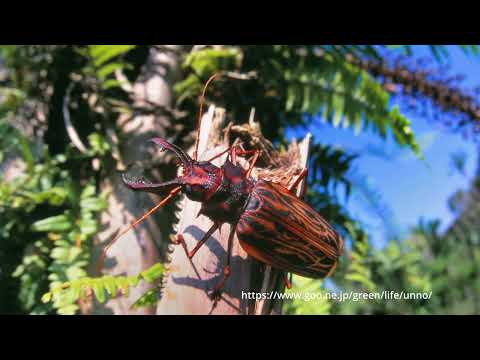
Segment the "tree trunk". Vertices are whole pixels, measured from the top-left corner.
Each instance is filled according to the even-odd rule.
[[[271,301],[257,302],[247,299],[246,293],[275,290],[284,291],[283,272],[272,270],[247,255],[240,245],[235,234],[232,252],[231,265],[231,275],[224,287],[221,299],[215,307],[208,294],[222,277],[226,256],[226,247],[231,225],[225,224],[199,250],[191,261],[187,257],[181,245],[170,245],[171,256],[167,265],[167,274],[164,279],[161,299],[157,308],[157,314],[266,314],[281,313],[281,303]],[[198,158],[204,160],[228,148],[228,143],[216,146],[224,137],[222,131],[225,126],[225,110],[211,106],[208,112],[203,119],[200,134]],[[192,250],[206,231],[212,226],[212,222],[205,216],[197,217],[201,203],[190,201],[185,197],[180,201],[179,220],[175,232],[183,234],[187,248]],[[294,145],[289,154],[296,151],[290,164],[284,164],[284,168],[275,169],[268,177],[268,169],[262,172],[258,169],[252,174],[266,178],[281,178],[281,182],[286,186],[297,178],[291,175],[297,174],[306,165],[310,136],[299,146]],[[224,155],[213,162],[217,166],[222,165],[228,155]],[[252,118],[250,125],[255,125]]]
[[[150,218],[137,228],[129,232],[110,248],[105,264],[104,273],[115,275],[135,275],[159,261],[159,255],[156,241],[160,241],[161,237],[158,214]],[[103,183],[103,189],[111,191],[108,201],[108,212],[103,214],[101,220],[105,230],[99,234],[99,243],[95,250],[91,267],[91,272],[95,272],[95,265],[103,248],[114,235],[144,213],[146,209],[154,206],[153,200],[149,195],[142,193],[135,193],[126,188],[122,181],[120,172],[115,171]],[[172,91],[172,85],[177,75],[179,67],[179,46],[165,46],[162,49],[153,46],[148,60],[137,83],[133,87],[133,96],[138,104],[147,101],[161,107],[171,107]],[[164,128],[169,119],[163,116],[141,115],[130,120],[123,128],[125,141],[120,151],[124,164],[130,164],[152,158],[148,151],[153,149],[146,141],[156,136],[164,136]],[[101,314],[109,313],[118,314],[155,314],[155,308],[143,308],[133,311],[130,306],[151,287],[142,282],[132,290],[127,298],[121,297],[109,300],[103,307],[96,303],[92,313]]]

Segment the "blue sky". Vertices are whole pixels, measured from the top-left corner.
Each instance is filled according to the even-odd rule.
[[[313,133],[317,139],[323,143],[335,145],[361,155],[355,162],[357,171],[381,197],[381,201],[389,208],[389,219],[399,235],[405,235],[409,228],[416,225],[421,217],[427,220],[442,219],[441,229],[445,229],[454,219],[453,214],[448,210],[447,200],[456,190],[468,187],[476,169],[477,155],[476,146],[473,141],[466,141],[460,134],[450,132],[442,127],[440,123],[416,114],[406,113],[412,122],[412,127],[422,147],[425,157],[424,163],[413,156],[409,150],[402,150],[390,141],[382,141],[375,134],[362,133],[357,136],[350,129],[336,129],[329,125],[318,122],[306,129]],[[387,242],[385,227],[377,215],[368,209],[368,203],[355,191],[346,206],[353,216],[361,221],[370,231],[374,244],[381,246]],[[480,59],[466,56],[455,47],[451,47],[451,58],[447,61],[451,67],[449,74],[453,75],[460,74],[467,75],[461,87],[472,88],[480,85]],[[467,154],[466,177],[452,172],[451,155],[459,150]],[[389,154],[395,154],[392,158],[388,159],[377,156],[366,150],[379,147]],[[414,55],[423,56],[429,53],[424,46],[414,47]],[[296,129],[288,132],[289,136],[301,137],[305,131]],[[399,102],[400,108],[404,108],[403,103]]]

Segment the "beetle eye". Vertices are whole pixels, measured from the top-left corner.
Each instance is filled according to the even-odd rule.
[[[199,201],[203,198],[204,190],[202,186],[200,185],[192,185],[189,184],[185,185],[184,191],[188,198],[189,198],[194,201]]]

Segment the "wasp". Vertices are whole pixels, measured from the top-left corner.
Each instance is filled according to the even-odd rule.
[[[184,243],[185,252],[190,259],[194,257],[196,253],[225,222],[231,225],[227,248],[227,256],[223,269],[223,276],[212,292],[211,299],[218,300],[222,288],[230,275],[230,260],[233,241],[236,234],[241,246],[248,255],[276,269],[310,278],[325,278],[333,273],[343,252],[344,240],[320,214],[296,194],[297,187],[307,175],[307,168],[303,169],[291,186],[287,187],[267,180],[252,178],[251,173],[260,154],[259,150],[244,150],[235,145],[206,161],[198,161],[198,139],[205,91],[208,85],[219,74],[215,74],[207,82],[203,91],[195,148],[192,158],[179,147],[159,137],[150,140],[163,151],[173,152],[182,168],[181,175],[171,180],[160,183],[154,183],[143,180],[131,180],[123,176],[124,183],[132,190],[167,195],[161,202],[133,223],[104,249],[104,256],[109,246],[127,231],[145,219],[153,212],[167,204],[176,195],[182,192],[191,200],[202,203],[199,215],[205,215],[214,223],[192,250],[188,251]],[[247,170],[238,164],[237,156],[253,155]],[[212,161],[228,152],[226,162],[220,167],[213,165]],[[182,242],[183,236],[179,233],[176,238],[178,243]]]

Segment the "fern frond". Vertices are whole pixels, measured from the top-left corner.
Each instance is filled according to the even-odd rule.
[[[102,89],[105,90],[122,86],[121,82],[111,76],[117,71],[122,71],[131,67],[128,62],[124,61],[122,57],[135,48],[135,45],[88,45],[87,47],[78,49],[78,52],[90,60],[83,72],[88,75],[94,76],[99,82]]]
[[[344,61],[337,61],[327,54],[317,60],[318,65],[314,66],[305,60],[295,71],[291,69],[285,72],[285,80],[287,84],[286,110],[291,111],[297,108],[304,112],[314,115],[320,113],[323,118],[335,127],[353,128],[358,132],[361,128],[366,129],[371,128],[383,138],[390,132],[397,143],[401,146],[409,146],[417,156],[421,156],[420,148],[416,141],[411,128],[410,120],[401,113],[398,106],[390,107],[390,95],[375,78],[355,65]]]
[[[135,276],[113,276],[109,275],[97,278],[85,277],[56,286],[42,296],[42,302],[46,303],[53,302],[54,306],[58,308],[64,308],[64,303],[72,304],[80,299],[84,299],[92,294],[94,294],[98,301],[102,303],[106,301],[106,296],[115,297],[120,293],[127,297],[129,293],[129,289],[137,285],[142,280],[152,284],[162,277],[164,270],[163,264],[157,263],[148,269]],[[146,299],[139,299],[137,306],[146,301]],[[68,308],[62,312],[68,312]]]

